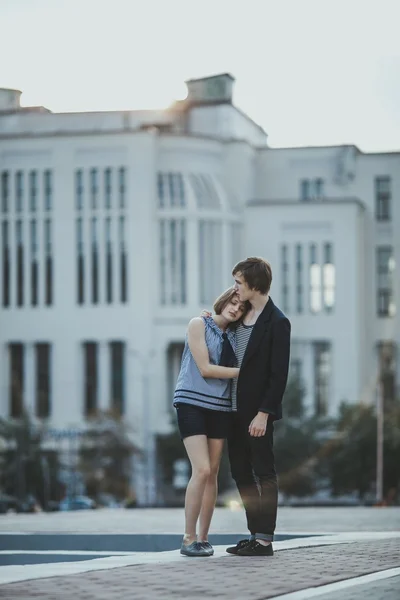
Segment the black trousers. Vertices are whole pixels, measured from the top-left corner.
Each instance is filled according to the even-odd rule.
[[[247,524],[250,533],[260,539],[273,540],[276,524],[278,493],[277,479],[274,462],[273,443],[273,432],[274,428],[273,421],[268,421],[265,435],[257,438],[250,436],[248,431],[249,421],[235,412],[232,416],[231,427],[228,438],[228,450],[232,477],[236,483],[246,512]]]

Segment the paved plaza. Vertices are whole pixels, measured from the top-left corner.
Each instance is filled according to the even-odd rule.
[[[23,515],[0,515],[0,598],[6,600],[21,600],[36,598],[43,600],[58,599],[112,600],[122,598],[142,600],[186,598],[254,599],[283,598],[290,600],[305,600],[319,596],[324,600],[394,600],[400,598],[400,508],[280,508],[274,557],[256,559],[228,555],[225,551],[226,544],[216,545],[215,557],[201,559],[180,557],[178,550],[158,551],[129,551],[129,544],[141,536],[147,536],[148,543],[160,539],[179,541],[184,515],[182,509],[107,509],[66,513]],[[213,536],[220,541],[233,534],[239,536],[246,533],[243,510],[217,509],[213,524]]]

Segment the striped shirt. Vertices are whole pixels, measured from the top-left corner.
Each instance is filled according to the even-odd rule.
[[[183,353],[180,372],[178,378],[174,395],[174,406],[180,403],[185,403],[194,405],[209,409],[229,412],[232,410],[231,405],[231,379],[203,378],[192,355],[189,347],[187,334]],[[209,360],[211,364],[218,365],[220,360],[223,343],[223,331],[219,328],[211,317],[203,317],[205,328],[205,340],[209,354]],[[228,329],[226,332],[234,352],[236,351],[235,334],[233,330]]]
[[[247,347],[254,325],[245,325],[242,323],[236,328],[236,348],[237,366],[241,367],[242,363]],[[237,379],[232,379],[232,410],[237,412]]]

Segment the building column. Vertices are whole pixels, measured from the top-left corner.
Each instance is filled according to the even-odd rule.
[[[222,243],[221,245],[222,249],[221,255],[222,257],[222,273],[221,292],[226,288],[233,285],[233,279],[231,273],[233,267],[232,260],[232,249],[234,241],[232,239],[232,226],[231,221],[223,220],[221,224],[222,232],[221,231]]]
[[[186,238],[186,256],[187,260],[186,267],[186,273],[187,279],[186,283],[187,295],[187,306],[199,306],[200,292],[198,254],[198,223],[197,218],[190,217],[187,219]]]

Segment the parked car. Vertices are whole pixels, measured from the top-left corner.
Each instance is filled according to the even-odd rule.
[[[80,496],[68,497],[61,501],[59,506],[59,510],[62,511],[83,510],[88,509],[95,509],[96,505],[95,501],[87,496],[79,495]]]
[[[38,508],[38,505],[35,498],[31,495],[26,496],[23,500],[17,498],[13,496],[6,494],[0,494],[0,513],[4,514],[10,511],[13,511],[19,513],[28,513],[37,512]]]
[[[19,503],[18,499],[10,495],[6,494],[0,494],[0,514],[4,514],[11,510],[17,511],[17,507]]]

